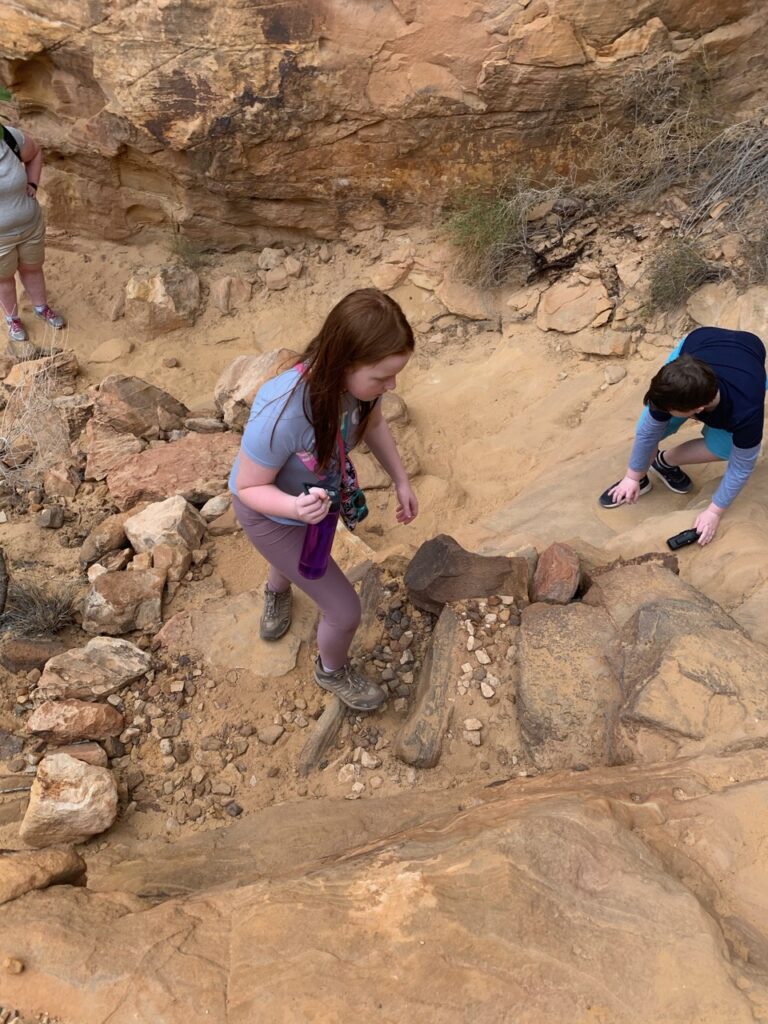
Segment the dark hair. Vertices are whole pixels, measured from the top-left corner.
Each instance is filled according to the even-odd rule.
[[[664,365],[652,379],[643,400],[645,405],[651,405],[665,412],[673,410],[686,412],[707,405],[714,400],[718,391],[718,380],[714,372],[708,364],[692,356],[683,355]]]
[[[377,289],[367,288],[351,292],[333,307],[322,326],[303,353],[306,383],[305,410],[314,428],[317,460],[321,469],[328,466],[335,452],[346,371],[357,366],[374,364],[390,356],[413,352],[415,346],[413,332],[401,308],[396,301]],[[362,435],[375,402],[362,402],[358,436]]]

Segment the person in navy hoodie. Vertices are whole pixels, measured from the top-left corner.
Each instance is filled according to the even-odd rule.
[[[635,502],[652,488],[649,469],[675,493],[688,493],[694,485],[682,466],[726,460],[726,472],[708,507],[697,515],[693,526],[699,533],[698,544],[705,545],[713,539],[722,516],[745,485],[756,465],[762,442],[766,386],[765,345],[755,334],[713,327],[699,327],[685,337],[651,381],[644,399],[645,409],[639,421],[625,477],[602,493],[598,501],[604,509]],[[672,434],[690,417],[703,423],[702,436],[661,450],[658,443]]]

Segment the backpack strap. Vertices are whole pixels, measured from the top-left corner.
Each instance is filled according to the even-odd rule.
[[[2,125],[2,140],[14,154],[20,162],[24,162],[22,160],[20,148],[17,140],[11,131],[4,125]]]

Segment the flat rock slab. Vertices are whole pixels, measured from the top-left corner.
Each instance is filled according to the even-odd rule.
[[[620,634],[621,684],[626,696],[617,724],[616,749],[622,760],[653,761],[694,754],[765,745],[768,741],[768,650],[734,629],[721,629],[699,609],[676,602],[665,601],[641,609]]]
[[[203,1019],[244,1024],[268,1019],[289,1022],[316,1017],[319,991],[325,1020],[347,1021],[350,1007],[369,1024],[411,1021],[415,1004],[430,1024],[465,1021],[469,986],[474,1024],[498,1024],[500,1007],[524,1007],[521,1024],[577,1020],[574,1008],[599,1007],[603,1021],[618,1024],[647,1024],[754,1024],[754,1001],[764,999],[765,986],[756,972],[747,991],[734,984],[734,957],[723,935],[751,935],[749,954],[765,940],[765,915],[743,909],[750,886],[758,896],[765,891],[764,832],[754,825],[754,786],[732,784],[743,765],[725,763],[720,773],[725,793],[707,793],[706,765],[600,771],[594,775],[516,781],[492,794],[406,793],[390,800],[332,801],[268,808],[252,819],[175,844],[141,845],[132,861],[122,854],[113,879],[99,891],[65,887],[25,895],[4,907],[3,926],[13,938],[13,954],[35,970],[3,978],[3,998],[24,1011],[40,1006],[42,993],[60,1018],[90,1024],[159,1020],[171,1024]],[[136,888],[142,869],[156,880],[142,891],[180,892],[193,876],[213,890],[152,905],[125,892]],[[404,967],[393,985],[392,969],[370,938],[372,926],[400,949]],[[691,847],[679,839],[688,822],[705,836]],[[705,904],[689,887],[693,876],[713,898]],[[724,863],[736,868],[727,894],[721,881]],[[729,799],[741,789],[746,799],[740,814]],[[669,870],[663,851],[674,851],[676,870]],[[334,984],[328,984],[328,958],[334,962]],[[678,803],[673,789],[690,797]]]
[[[72,699],[43,702],[27,719],[27,729],[32,734],[54,742],[64,744],[84,740],[94,740],[119,735],[124,727],[124,716],[109,704],[100,704]]]
[[[444,607],[432,635],[430,645],[420,674],[415,703],[408,718],[403,724],[394,740],[393,751],[400,760],[419,768],[433,768],[439,761],[444,737],[452,718],[456,670],[463,646],[463,636],[457,616],[451,608]]]
[[[616,638],[616,629],[604,610],[577,603],[561,606],[538,603],[522,610],[518,653],[519,677],[517,708],[525,742],[537,767],[547,770],[606,764],[611,762],[611,722],[621,702],[621,693],[616,676],[606,657],[607,648]]]
[[[120,509],[128,509],[140,501],[159,501],[180,493],[188,501],[201,504],[225,489],[227,480],[240,445],[240,436],[229,432],[220,434],[191,433],[178,441],[153,447],[124,459],[121,465],[108,473],[107,482],[112,498]]]
[[[525,558],[510,558],[503,556],[483,556],[466,550],[450,536],[441,534],[421,545],[409,565],[405,575],[405,581],[412,603],[422,609],[438,614],[446,603],[476,597],[487,597],[495,594],[512,596],[519,605],[528,603],[528,564]]]
[[[124,686],[146,673],[151,668],[151,657],[138,647],[127,640],[110,637],[95,637],[82,648],[76,648],[51,658],[46,664],[35,692],[36,700],[71,698],[82,700],[99,700],[117,692]]]
[[[317,615],[316,605],[294,588],[294,616],[291,628],[281,640],[271,643],[259,639],[259,622],[263,607],[263,591],[252,591],[210,601],[199,609],[182,612],[170,618],[155,638],[170,651],[180,653],[197,652],[210,668],[225,671],[232,669],[246,670],[263,677],[275,677],[284,675],[295,667],[300,643],[310,638]]]

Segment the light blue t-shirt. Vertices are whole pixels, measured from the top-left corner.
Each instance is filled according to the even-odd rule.
[[[317,466],[314,429],[305,409],[306,382],[300,380],[300,373],[294,367],[265,383],[255,396],[241,443],[241,451],[258,464],[279,471],[274,484],[282,491],[295,497],[303,492],[303,483],[339,488],[341,480],[338,452],[332,460],[330,469],[321,475],[308,466]],[[344,392],[340,426],[345,448],[352,449],[358,440],[358,427],[361,417],[361,402]],[[240,461],[239,453],[231,472],[228,487],[237,496],[237,477]],[[299,521],[274,516],[267,516],[277,522],[296,526]]]

